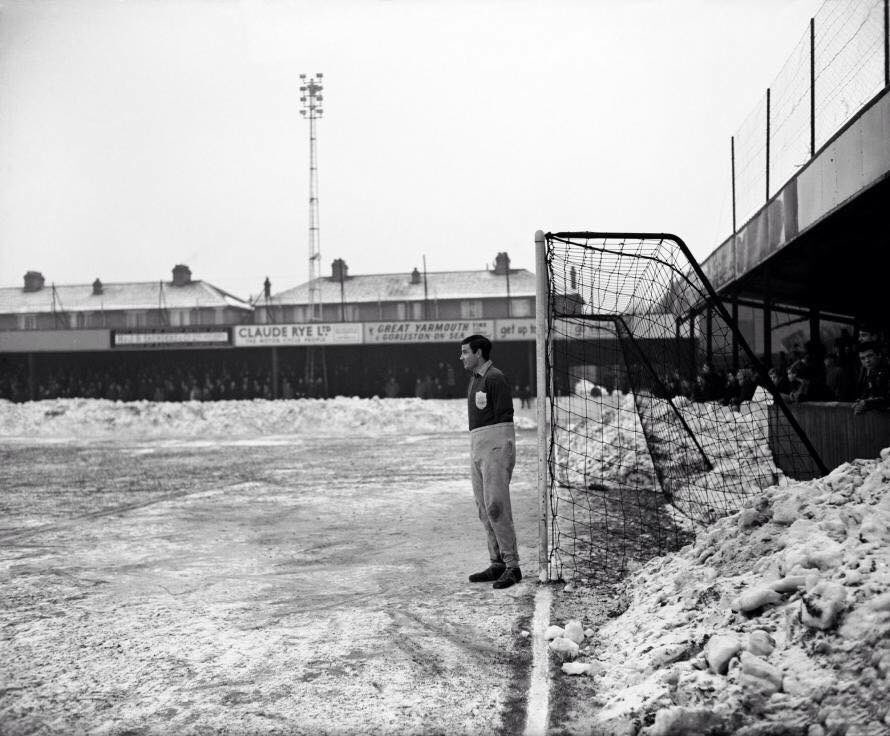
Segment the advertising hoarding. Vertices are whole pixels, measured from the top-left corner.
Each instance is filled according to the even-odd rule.
[[[111,343],[113,348],[135,348],[139,349],[156,348],[225,346],[230,345],[230,334],[228,328],[209,328],[202,330],[181,330],[160,328],[156,330],[114,330],[111,334]]]
[[[64,330],[48,330],[0,331],[0,352],[11,353],[46,352],[68,352],[101,351],[108,350],[110,343],[110,331],[106,329],[90,330],[66,329]]]
[[[234,346],[239,347],[329,345],[361,344],[363,340],[362,323],[307,323],[297,324],[245,325],[233,328]]]
[[[501,319],[495,320],[494,330],[491,336],[494,341],[520,341],[535,340],[536,336],[536,324],[534,318],[517,318],[515,319]]]
[[[364,323],[364,343],[369,344],[419,343],[458,343],[465,337],[472,334],[480,334],[489,337],[494,337],[494,320],[469,320],[438,320],[410,322],[398,321]]]

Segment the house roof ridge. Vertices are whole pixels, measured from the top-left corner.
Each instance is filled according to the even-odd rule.
[[[156,285],[161,282],[167,285],[173,285],[174,281],[165,279],[134,281],[101,281],[103,287],[114,286],[129,286]],[[92,288],[94,282],[61,283],[49,282],[45,282],[45,284],[39,291],[55,288]],[[202,284],[206,284],[212,288],[221,289],[203,279],[193,279],[184,285]],[[23,287],[19,285],[11,286],[0,286],[0,289],[23,291]],[[178,286],[175,288],[182,288]]]

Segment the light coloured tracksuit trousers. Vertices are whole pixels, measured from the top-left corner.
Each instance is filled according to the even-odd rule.
[[[519,567],[519,561],[512,515],[509,486],[515,462],[515,430],[512,421],[475,429],[470,431],[471,451],[471,474],[473,490],[479,516],[486,530],[490,559],[494,563],[503,563],[508,567]]]

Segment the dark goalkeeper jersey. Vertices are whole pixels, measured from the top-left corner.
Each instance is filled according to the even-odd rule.
[[[468,393],[468,414],[470,431],[483,427],[507,422],[512,423],[514,413],[511,388],[503,373],[488,361],[480,368],[481,374],[474,371],[469,384]]]

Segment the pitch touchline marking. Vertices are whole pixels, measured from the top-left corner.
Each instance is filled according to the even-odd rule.
[[[551,589],[543,585],[535,595],[535,607],[532,628],[532,641],[533,659],[527,703],[526,724],[523,736],[546,736],[548,723],[549,707],[549,656],[545,633],[548,627],[552,595]]]

